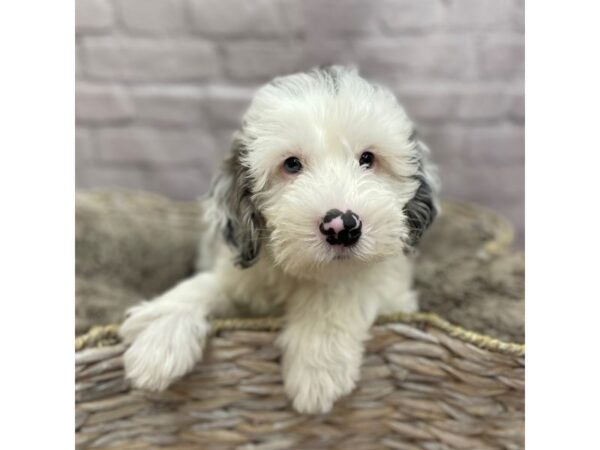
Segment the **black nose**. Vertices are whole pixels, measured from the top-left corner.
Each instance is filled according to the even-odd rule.
[[[321,233],[326,236],[326,241],[332,245],[337,245],[352,246],[358,241],[361,235],[362,224],[358,215],[350,210],[345,212],[335,209],[331,209],[325,215],[319,227]]]

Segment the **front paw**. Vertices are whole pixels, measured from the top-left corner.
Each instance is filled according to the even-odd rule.
[[[135,339],[124,355],[125,376],[131,380],[133,387],[155,391],[160,391],[165,389],[175,381],[192,370],[195,365],[201,358],[206,336],[208,332],[208,325],[205,320],[194,321],[187,317],[178,317],[174,315],[161,318],[146,327]]]
[[[307,367],[300,364],[292,364],[284,370],[284,383],[286,392],[293,402],[293,406],[298,412],[306,414],[316,414],[329,412],[338,398],[349,393],[354,389],[358,375],[358,369],[337,366],[328,368],[318,367]]]
[[[125,343],[130,343],[154,322],[158,320],[163,314],[160,307],[156,301],[143,301],[127,310],[125,320],[119,329],[119,335]]]

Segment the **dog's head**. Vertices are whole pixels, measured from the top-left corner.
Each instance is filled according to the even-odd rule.
[[[257,92],[244,118],[242,129],[236,134],[232,150],[212,188],[212,196],[221,215],[221,224],[226,239],[237,251],[239,264],[243,267],[251,266],[262,252],[269,254],[284,271],[307,276],[317,271],[321,273],[328,267],[358,265],[398,254],[415,245],[436,214],[433,182],[425,166],[427,149],[416,138],[413,125],[391,92],[364,80],[355,70],[335,66],[275,79]]]

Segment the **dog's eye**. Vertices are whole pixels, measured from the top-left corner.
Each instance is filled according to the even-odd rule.
[[[360,166],[363,166],[367,168],[371,168],[375,160],[375,158],[374,154],[368,151],[366,151],[361,154],[359,161]]]
[[[295,174],[299,173],[302,169],[302,165],[299,159],[295,157],[289,157],[284,161],[283,166],[284,171],[289,174]]]

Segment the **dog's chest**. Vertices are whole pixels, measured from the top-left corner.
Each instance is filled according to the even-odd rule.
[[[271,316],[283,314],[286,302],[291,296],[296,288],[296,281],[284,275],[278,270],[260,261],[245,270],[230,265],[221,272],[225,293],[234,305],[237,314],[247,317],[271,315]]]

